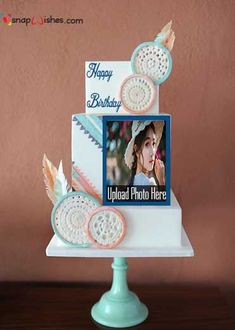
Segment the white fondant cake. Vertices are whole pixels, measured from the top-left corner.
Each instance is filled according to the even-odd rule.
[[[103,117],[101,116],[84,114],[74,114],[72,117],[72,162],[73,166],[72,171],[72,175],[73,185],[79,184],[78,191],[82,190],[90,193],[100,200],[103,198],[103,184],[104,180],[103,175],[103,160],[104,148],[106,148],[106,142],[104,141],[103,132]],[[169,119],[169,115],[163,113],[160,117],[166,120]],[[157,121],[160,116],[150,116]],[[114,117],[118,119],[122,117]],[[134,118],[140,118],[139,116]],[[105,146],[102,146],[104,142]]]
[[[114,206],[126,220],[126,235],[120,246],[127,248],[181,247],[182,217],[181,209],[170,187],[170,115],[159,115],[159,86],[169,77],[172,67],[172,59],[170,53],[174,43],[175,37],[169,22],[157,36],[155,40],[142,43],[133,52],[131,61],[94,61],[86,62],[85,70],[86,88],[86,114],[77,114],[72,116],[72,184],[74,189],[78,191],[82,190],[97,198],[102,205]]]
[[[90,244],[89,248],[92,253],[100,248],[115,249],[113,256],[118,252],[134,256],[133,251],[138,251],[139,255],[160,255],[165,248],[171,256],[173,248],[180,250],[186,242],[182,233],[182,211],[170,187],[171,115],[159,113],[159,86],[169,77],[172,67],[171,51],[174,41],[174,35],[169,22],[157,36],[155,40],[142,43],[135,49],[130,61],[94,61],[86,62],[85,68],[86,90],[86,100],[85,113],[72,115],[72,188],[77,192],[72,192],[64,176],[61,163],[58,170],[45,158],[43,167],[46,185],[49,197],[55,205],[53,209],[51,218],[54,231],[59,238],[67,244],[82,246]],[[92,204],[98,207],[91,211]]]
[[[115,204],[115,208],[122,213],[126,220],[127,231],[124,239],[120,246],[127,248],[144,247],[149,248],[154,247],[181,246],[181,237],[182,215],[181,209],[173,193],[171,191],[171,204],[168,206],[156,206],[134,205],[120,206]],[[73,187],[80,191],[82,190],[88,192],[102,202],[103,168],[103,141],[102,118],[94,115],[77,114],[72,116],[72,156],[73,168],[72,172],[73,182]]]
[[[72,162],[73,166],[72,171],[72,181],[73,185],[78,184],[78,191],[84,191],[89,193],[95,197],[99,196],[99,199],[102,199],[102,122],[100,118],[93,115],[78,114],[72,116]]]
[[[171,194],[171,206],[116,206],[117,209],[123,214],[126,219],[127,226],[126,235],[121,245],[122,247],[129,248],[133,248],[137,247],[141,248],[168,247],[176,247],[181,246],[182,218],[182,211],[172,191]]]

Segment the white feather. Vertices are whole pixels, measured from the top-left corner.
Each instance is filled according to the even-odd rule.
[[[54,192],[57,199],[57,200],[61,197],[67,194],[67,193],[72,191],[72,189],[69,185],[65,176],[63,172],[63,168],[62,161],[60,161],[60,162],[55,180]]]

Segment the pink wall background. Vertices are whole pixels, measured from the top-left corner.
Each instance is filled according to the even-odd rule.
[[[186,0],[168,1],[149,0],[123,1],[0,1],[0,11],[17,16],[44,16],[84,18],[84,25],[62,25],[26,26],[20,23],[12,26],[0,25],[0,160],[0,281],[111,281],[110,259],[78,259],[46,258],[45,249],[53,233],[50,224],[50,214],[52,206],[45,193],[41,167],[43,152],[57,165],[63,159],[66,176],[70,176],[71,114],[84,111],[84,64],[85,60],[129,60],[133,50],[140,42],[153,39],[161,27],[172,18],[177,40],[173,52],[173,70],[170,78],[161,88],[160,110],[173,115],[172,140],[172,187],[183,208],[183,222],[197,255],[193,258],[129,259],[129,282],[162,283],[202,283],[217,284],[224,290],[235,287],[235,229],[234,154],[235,138],[234,130],[235,114],[234,108],[235,100],[235,45],[234,30],[235,2],[227,0],[215,1]]]

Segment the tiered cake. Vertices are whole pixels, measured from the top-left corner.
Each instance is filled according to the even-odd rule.
[[[126,278],[127,265],[125,257],[168,257],[193,256],[193,250],[182,225],[182,211],[171,189],[170,171],[171,131],[171,116],[159,112],[159,90],[162,83],[169,77],[172,66],[171,52],[175,37],[169,22],[153,41],[140,44],[134,51],[130,62],[96,61],[86,62],[85,72],[86,86],[86,106],[85,113],[72,115],[72,189],[64,177],[61,164],[57,170],[45,156],[43,162],[44,179],[48,196],[54,204],[51,220],[55,234],[48,246],[46,252],[48,256],[81,257],[115,257],[112,266],[114,271],[112,288],[92,307],[91,314],[96,322],[109,327],[126,328],[143,322],[148,317],[148,310],[135,294],[128,290]]]
[[[157,36],[154,42],[143,43],[135,49],[131,61],[94,61],[86,62],[85,70],[86,88],[86,113],[72,115],[72,185],[75,190],[88,193],[97,199],[101,205],[114,206],[124,217],[126,221],[126,235],[119,246],[128,248],[143,247],[147,248],[156,247],[181,247],[182,214],[181,209],[170,187],[170,141],[171,119],[170,115],[159,113],[159,85],[169,77],[172,66],[170,51],[173,47],[174,35],[169,24]]]

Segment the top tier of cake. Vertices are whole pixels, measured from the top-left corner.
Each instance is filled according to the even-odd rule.
[[[128,77],[132,75],[131,65],[131,61],[90,61],[86,63],[85,68],[86,100],[85,112],[88,114],[105,115],[130,115],[130,113],[124,108],[120,98],[120,88],[123,82]],[[155,99],[153,104],[147,114],[151,115],[159,113],[159,85],[155,85]]]

